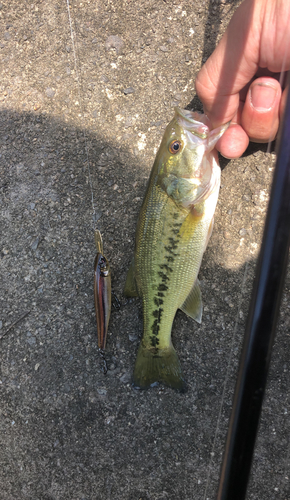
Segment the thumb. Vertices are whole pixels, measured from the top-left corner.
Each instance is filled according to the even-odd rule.
[[[273,78],[267,77],[260,77],[253,82],[249,88],[241,116],[241,124],[251,141],[258,142],[267,142],[274,139],[277,133],[279,125],[279,110],[281,98],[281,87],[278,81]]]

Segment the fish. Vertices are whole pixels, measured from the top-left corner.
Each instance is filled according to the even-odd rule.
[[[103,252],[103,244],[100,231],[96,229],[94,233],[97,252],[94,263],[94,300],[97,326],[98,340],[98,346],[101,351],[105,349],[111,310],[111,272],[109,263]]]
[[[220,185],[220,169],[215,145],[227,128],[229,123],[211,131],[206,115],[193,111],[175,108],[175,114],[171,122],[167,126],[152,168],[137,224],[133,259],[128,272],[124,289],[125,297],[141,297],[143,308],[143,334],[138,351],[133,374],[133,387],[146,389],[160,382],[182,392],[187,388],[182,372],[180,362],[171,340],[172,323],[179,308],[200,324],[202,315],[202,301],[198,275],[203,255],[212,232],[214,216]]]

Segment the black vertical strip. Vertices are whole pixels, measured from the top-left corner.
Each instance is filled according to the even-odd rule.
[[[259,256],[249,312],[247,322],[244,342],[226,445],[217,499],[222,500],[241,500],[245,499],[257,431],[274,337],[289,251],[290,233],[290,94],[289,92],[281,131],[275,170],[261,249]]]

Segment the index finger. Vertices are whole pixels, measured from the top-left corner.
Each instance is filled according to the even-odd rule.
[[[232,120],[239,107],[239,93],[254,76],[259,66],[260,39],[262,26],[263,8],[264,2],[260,0],[255,1],[251,0],[245,0],[236,11],[224,35],[216,49],[204,65],[198,75],[195,84],[197,93],[203,103],[205,112],[208,116],[214,127]]]

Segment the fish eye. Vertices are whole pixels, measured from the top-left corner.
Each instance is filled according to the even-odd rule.
[[[179,152],[181,148],[182,145],[180,141],[176,140],[174,140],[170,143],[169,148],[170,153],[175,154]]]

